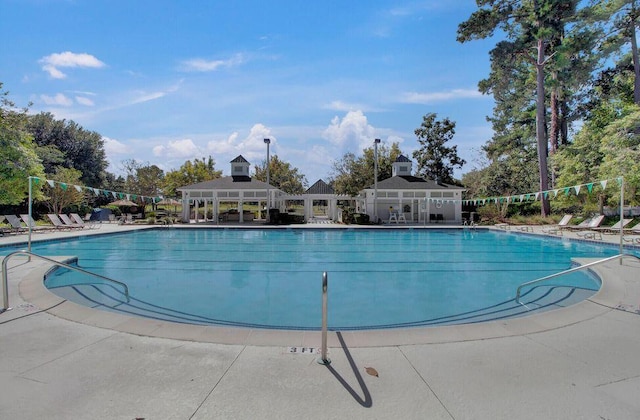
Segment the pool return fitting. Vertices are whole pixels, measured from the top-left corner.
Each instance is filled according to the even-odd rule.
[[[50,258],[42,256],[26,250],[19,250],[11,253],[5,256],[2,262],[2,283],[3,305],[0,309],[0,313],[10,310],[9,306],[8,289],[8,274],[7,265],[10,258],[16,255],[22,255],[29,256],[29,262],[33,256],[34,257],[44,260],[54,265],[95,277],[99,279],[119,285],[123,287],[127,302],[130,302],[128,286],[124,283],[83,269],[78,267],[54,260]]]
[[[323,272],[322,277],[322,329],[321,334],[322,338],[321,349],[321,356],[317,359],[317,363],[327,365],[331,363],[331,360],[327,356],[327,316],[328,298],[327,294],[328,286],[328,277],[327,272]]]

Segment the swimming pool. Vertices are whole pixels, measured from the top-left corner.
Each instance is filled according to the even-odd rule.
[[[531,312],[514,301],[516,290],[521,283],[570,268],[572,257],[602,258],[617,254],[615,247],[491,231],[413,229],[407,230],[329,229],[156,229],[33,244],[33,252],[44,255],[77,255],[80,267],[127,283],[132,301],[126,302],[121,288],[113,284],[97,284],[79,273],[57,270],[47,277],[44,285],[61,297],[95,308],[183,323],[286,329],[319,329],[321,318],[321,276],[325,270],[329,278],[329,328],[336,330],[349,330],[474,323],[523,315]],[[523,292],[522,301],[534,312],[570,305],[591,296],[600,286],[599,280],[585,273],[577,273]]]

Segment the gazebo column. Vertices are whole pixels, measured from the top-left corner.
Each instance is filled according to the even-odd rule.
[[[189,212],[190,208],[189,204],[190,200],[186,197],[186,194],[183,190],[182,195],[182,212],[181,219],[182,217],[182,222],[187,223],[191,222],[190,221],[190,217]]]
[[[240,198],[238,204],[239,219],[239,223],[241,224],[245,221],[242,220],[244,219],[243,214],[243,200],[244,199]]]

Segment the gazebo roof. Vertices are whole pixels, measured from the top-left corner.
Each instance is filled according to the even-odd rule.
[[[377,185],[378,190],[454,190],[464,190],[463,187],[442,183],[413,176],[395,176],[378,182]],[[373,185],[367,189],[374,189]]]
[[[306,190],[304,194],[307,195],[330,195],[335,193],[332,187],[324,182],[321,178],[319,180]]]
[[[177,191],[206,190],[263,190],[268,188],[271,189],[276,190],[279,189],[266,183],[247,176],[228,176],[220,178],[202,182],[178,188]]]

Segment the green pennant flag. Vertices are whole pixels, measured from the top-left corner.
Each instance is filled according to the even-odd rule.
[[[40,181],[41,180],[37,177],[32,177],[33,181],[34,179],[34,184],[37,185],[39,185]]]
[[[566,187],[564,190],[566,196],[569,196],[570,192],[570,187]]]
[[[593,189],[593,183],[590,183],[586,185],[587,187],[588,193],[591,193]]]
[[[60,183],[61,189],[64,191],[66,191],[68,187],[66,183]]]

